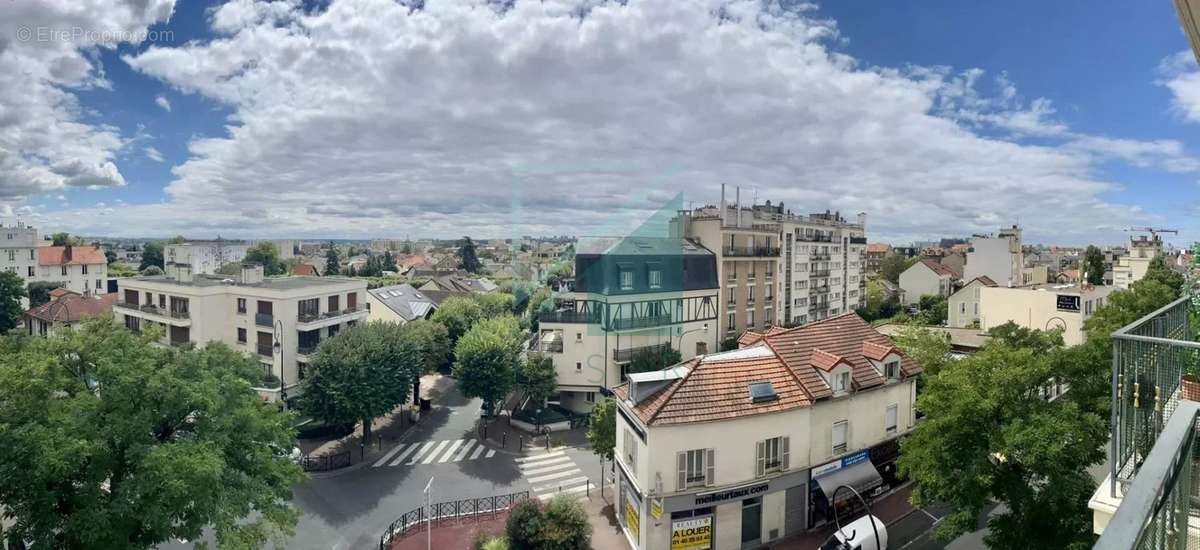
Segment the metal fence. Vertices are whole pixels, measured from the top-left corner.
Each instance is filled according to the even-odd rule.
[[[393,541],[397,540],[428,522],[438,523],[446,521],[473,520],[485,515],[493,517],[500,512],[505,512],[515,504],[529,499],[528,490],[510,494],[479,498],[456,500],[432,504],[428,510],[424,506],[407,512],[391,523],[386,531],[380,537],[379,550],[388,550]]]
[[[1138,469],[1137,475],[1129,486],[1118,509],[1107,525],[1093,550],[1200,550],[1200,538],[1189,532],[1189,520],[1194,522],[1197,508],[1197,481],[1194,476],[1197,448],[1196,435],[1200,402],[1181,401]]]
[[[301,465],[305,472],[321,472],[334,470],[347,467],[351,464],[351,454],[349,450],[345,452],[319,456],[310,456],[306,455],[301,458]]]

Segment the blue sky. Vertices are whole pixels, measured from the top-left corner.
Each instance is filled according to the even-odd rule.
[[[0,95],[33,88],[23,120],[0,129],[0,214],[87,234],[319,237],[541,233],[593,233],[635,222],[656,209],[655,201],[682,191],[687,203],[714,202],[721,183],[754,187],[760,199],[785,200],[801,211],[866,211],[870,237],[897,242],[986,231],[1020,221],[1032,241],[1119,243],[1130,224],[1180,228],[1180,244],[1200,237],[1194,218],[1200,169],[1200,84],[1171,2],[1065,2],[842,1],[778,8],[749,0],[607,3],[578,0],[518,1],[503,9],[477,0],[445,0],[416,11],[387,0],[342,0],[320,4],[152,0],[84,14],[51,1],[39,12],[27,3],[0,17],[0,29],[18,39],[0,55],[0,67],[39,67],[21,80],[0,83]],[[98,44],[86,40],[38,43],[20,40],[19,28],[41,26],[124,32],[170,31],[139,43]],[[519,215],[510,210],[515,192],[523,202]]]

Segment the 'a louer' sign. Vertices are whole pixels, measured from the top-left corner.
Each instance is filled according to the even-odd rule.
[[[700,518],[692,518],[672,522],[672,537],[671,550],[711,550],[712,536],[712,515]]]

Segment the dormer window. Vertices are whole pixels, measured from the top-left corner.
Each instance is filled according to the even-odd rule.
[[[888,380],[898,380],[900,377],[900,360],[891,360],[885,363],[885,375]]]
[[[631,266],[621,265],[619,268],[619,284],[621,290],[632,290],[634,287],[634,273]]]
[[[833,372],[833,390],[835,395],[847,393],[851,387],[850,380],[850,373],[848,369],[844,369]]]

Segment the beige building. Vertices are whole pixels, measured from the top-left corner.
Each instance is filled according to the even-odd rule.
[[[63,288],[86,295],[107,293],[106,281],[108,274],[106,257],[102,249],[96,246],[42,246],[37,249],[38,263],[38,276],[33,280],[57,282]]]
[[[1082,344],[1085,339],[1083,324],[1094,312],[1105,304],[1114,287],[1071,284],[1046,284],[1019,288],[991,287],[980,288],[980,329],[986,331],[1010,321],[1027,328],[1042,330],[1062,329],[1064,342],[1068,346]]]
[[[572,290],[555,296],[559,306],[555,311],[540,314],[536,349],[551,356],[555,364],[560,405],[578,412],[589,411],[602,391],[624,382],[629,364],[638,353],[674,348],[684,359],[717,350],[718,334],[716,330],[719,293],[713,252],[687,239],[636,236],[620,238],[585,237],[576,242],[576,276]]]
[[[948,298],[948,313],[947,326],[954,328],[964,328],[978,325],[980,317],[980,295],[982,287],[997,287],[996,283],[986,276],[982,276],[972,280]]]
[[[1150,262],[1156,257],[1162,254],[1162,242],[1160,237],[1156,234],[1149,238],[1143,235],[1136,238],[1131,238],[1127,253],[1119,258],[1113,268],[1113,285],[1121,289],[1127,289],[1135,282],[1144,277],[1149,267]]]
[[[962,273],[962,279],[969,280],[986,275],[1000,286],[1020,286],[1022,282],[1022,269],[1024,265],[1024,255],[1022,245],[1022,231],[1017,225],[998,230],[996,236],[977,236],[972,238]]]
[[[928,295],[947,297],[951,295],[955,274],[951,269],[932,259],[926,258],[918,261],[901,273],[898,280],[901,291],[901,303],[905,305],[914,305],[919,303],[921,296]]]
[[[140,331],[151,325],[162,326],[164,331],[161,343],[165,345],[203,344],[219,341],[257,357],[263,366],[264,380],[256,389],[265,400],[291,399],[301,393],[305,367],[321,341],[367,318],[365,280],[333,277],[300,277],[264,278],[261,265],[244,265],[241,274],[230,278],[191,273],[189,265],[169,264],[164,275],[119,279],[119,299],[113,309],[115,316],[131,330]]]
[[[895,462],[899,455],[898,439],[914,427],[915,378],[920,368],[852,312],[793,329],[775,328],[763,334],[746,334],[737,350],[699,356],[667,370],[635,374],[613,391],[618,403],[616,450],[618,522],[632,547],[639,549],[703,548],[724,549],[751,548],[831,522],[832,510],[845,508],[850,492],[834,492],[841,485],[851,485],[870,500],[896,484]],[[694,545],[683,547],[681,538]]]

